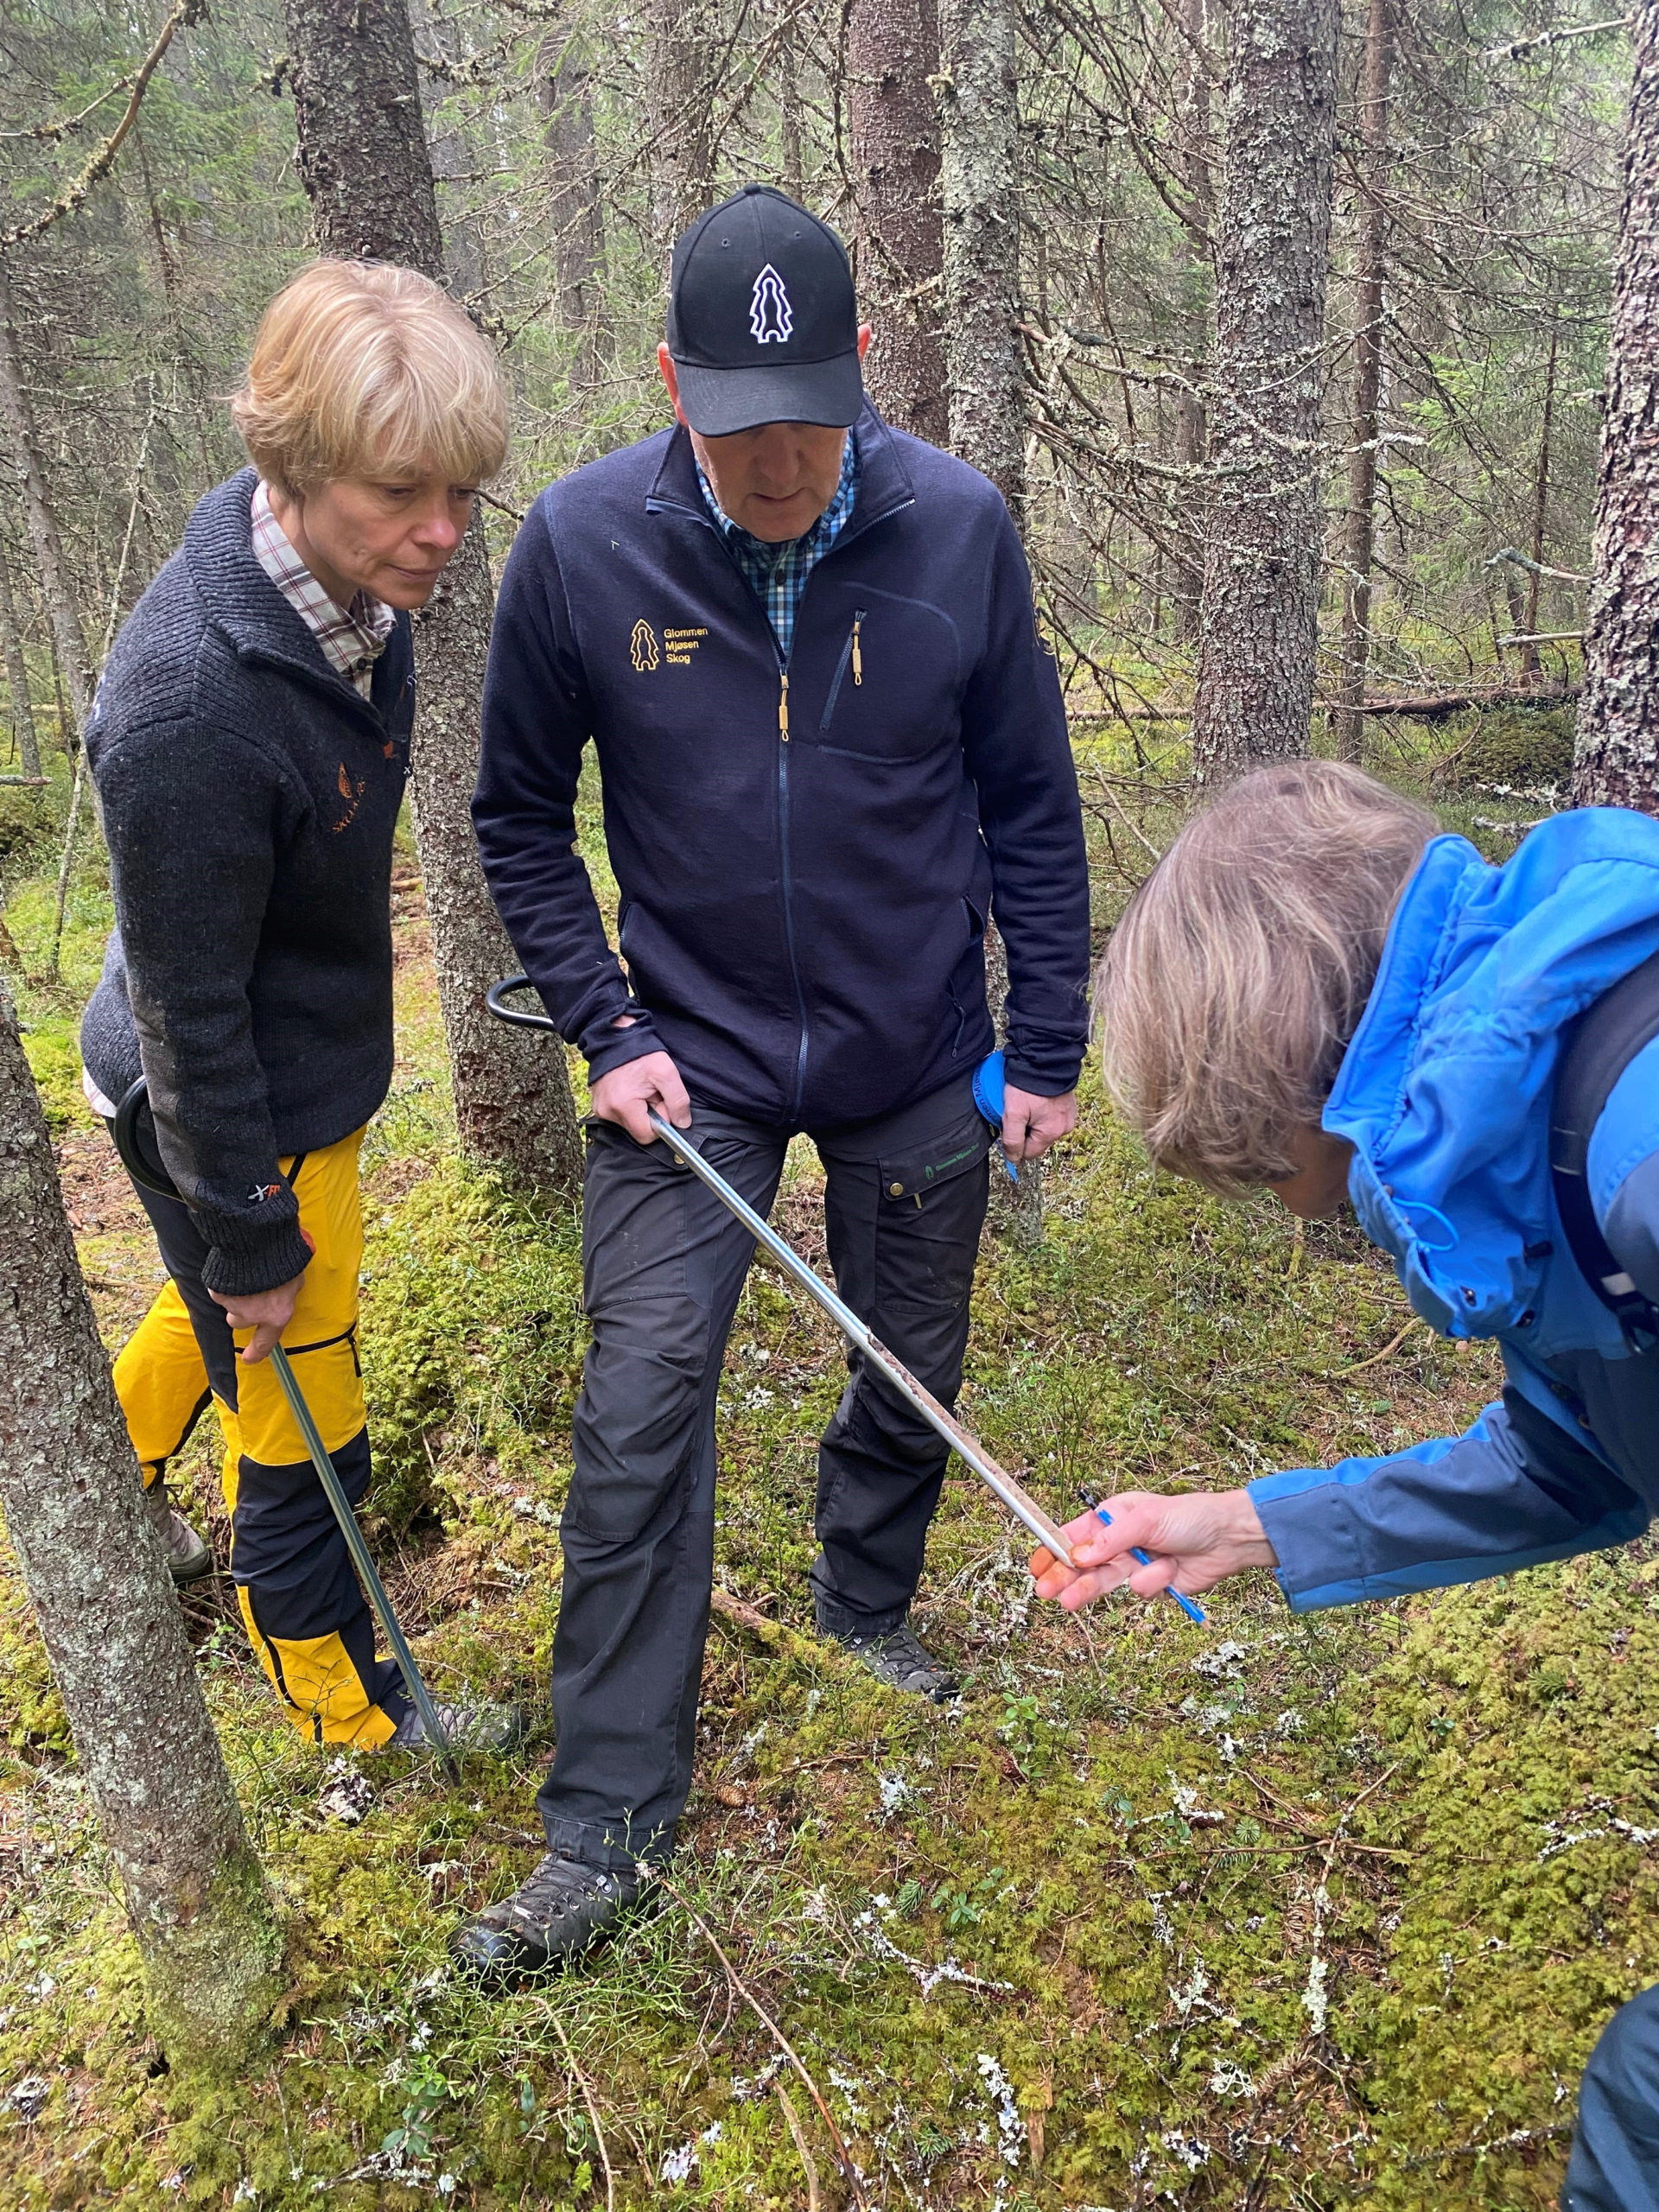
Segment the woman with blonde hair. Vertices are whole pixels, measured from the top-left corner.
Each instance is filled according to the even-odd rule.
[[[111,855],[116,926],[81,1033],[88,1098],[106,1118],[148,1093],[137,1135],[181,1195],[141,1191],[169,1279],[116,1363],[115,1378],[156,1528],[181,1582],[210,1569],[211,1554],[169,1500],[165,1469],[212,1399],[223,1432],[232,1578],[252,1643],[291,1720],[315,1743],[410,1748],[424,1738],[393,1663],[376,1657],[373,1626],[339,1532],[267,1359],[283,1344],[350,1496],[362,1497],[371,1470],[356,1340],[361,1230],[356,1161],[365,1125],[385,1096],[392,1068],[391,852],[416,702],[410,611],[426,604],[467,527],[478,485],[502,465],[507,440],[505,403],[492,349],[442,290],[414,270],[323,260],[300,270],[266,310],[232,413],[253,464],[208,493],[117,640],[86,736]],[[463,1741],[506,1739],[513,1717],[487,1707],[448,1717]]]
[[[1076,1573],[1039,1550],[1032,1561],[1040,1592],[1074,1611],[1114,1586],[1200,1592],[1243,1568],[1269,1566],[1297,1611],[1493,1576],[1640,1536],[1659,1500],[1659,821],[1625,810],[1580,810],[1543,821],[1502,868],[1357,769],[1306,760],[1261,770],[1233,785],[1185,828],[1131,903],[1101,964],[1096,1014],[1109,1088],[1155,1161],[1223,1193],[1266,1187],[1297,1216],[1317,1219],[1351,1199],[1367,1234],[1389,1254],[1415,1313],[1448,1338],[1496,1339],[1504,1357],[1504,1389],[1464,1433],[1326,1468],[1279,1471],[1221,1495],[1114,1497],[1109,1529],[1089,1515],[1071,1524]],[[1659,2212],[1659,1990],[1648,1991],[1615,2018],[1588,2069],[1564,2202],[1576,2212]]]

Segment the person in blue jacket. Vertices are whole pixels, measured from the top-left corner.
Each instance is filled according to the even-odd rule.
[[[753,1243],[651,1131],[651,1110],[680,1128],[757,1210],[771,1207],[792,1135],[809,1133],[824,1166],[827,1249],[842,1295],[942,1400],[959,1389],[994,1132],[975,1106],[973,1073],[993,1048],[983,942],[994,911],[1009,965],[1002,1141],[1012,1159],[1033,1158],[1071,1127],[1086,1032],[1089,892],[1080,810],[1055,658],[1039,636],[1020,537],[996,487],[962,461],[887,424],[864,398],[853,278],[835,232],[779,191],[752,185],[698,220],[676,246],[662,372],[677,423],[555,483],[534,502],[506,564],[490,656],[474,818],[488,882],[521,961],[559,1032],[587,1056],[591,1092],[583,1205],[585,1306],[594,1331],[573,1424],[574,1475],[562,1523],[564,1570],[551,1673],[557,1752],[538,1800],[549,1850],[527,1882],[457,1933],[460,1961],[486,1978],[562,1963],[613,1925],[639,1891],[639,1866],[669,1853],[690,1783],[715,1530],[715,1410],[724,1351]],[[855,1355],[819,1451],[812,1592],[818,1624],[895,1690],[942,1698],[955,1684],[907,1623],[947,1458],[944,1446]],[[620,893],[618,960],[574,838],[578,777],[591,739],[602,779],[605,836]]]
[[[1377,1457],[1269,1474],[1222,1495],[1114,1497],[1109,1529],[1090,1514],[1070,1524],[1077,1573],[1039,1549],[1032,1562],[1040,1593],[1074,1611],[1113,1587],[1200,1593],[1241,1568],[1270,1566],[1294,1611],[1303,1611],[1498,1575],[1640,1536],[1659,1500],[1659,821],[1622,809],[1580,810],[1545,820],[1501,868],[1401,797],[1350,766],[1306,760],[1261,770],[1236,782],[1185,828],[1135,896],[1111,940],[1097,980],[1096,1017],[1109,1090],[1156,1162],[1224,1193],[1267,1186],[1297,1216],[1318,1219],[1351,1199],[1368,1235],[1390,1255],[1414,1312],[1444,1336],[1497,1341],[1505,1386],[1465,1433]],[[1563,2203],[1578,2212],[1659,2212],[1659,1988],[1617,2014],[1587,2069]]]

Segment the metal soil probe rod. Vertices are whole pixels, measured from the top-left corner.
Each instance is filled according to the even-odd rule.
[[[278,1344],[270,1352],[270,1362],[374,1612],[385,1632],[408,1691],[448,1778],[454,1783],[460,1777],[446,1731],[423,1680],[358,1525],[353,1508],[295,1376],[286,1351]],[[147,1103],[147,1084],[142,1077],[124,1096],[110,1126],[118,1154],[134,1183],[158,1196],[179,1201],[181,1193],[158,1158],[147,1157],[140,1131],[140,1118]]]
[[[648,1116],[651,1127],[829,1316],[899,1394],[904,1396],[961,1457],[1033,1535],[1068,1567],[1073,1564],[1067,1538],[1055,1522],[878,1338],[870,1329],[701,1155],[685,1135],[653,1111]]]
[[[460,1777],[446,1731],[423,1679],[361,1533],[351,1503],[299,1386],[285,1350],[275,1344],[268,1357],[334,1515],[355,1568],[385,1635],[429,1742],[433,1745],[447,1777],[458,1784]]]

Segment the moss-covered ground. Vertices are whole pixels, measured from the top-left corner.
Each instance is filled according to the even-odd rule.
[[[472,1761],[454,1791],[425,1763],[367,1764],[367,1813],[348,1826],[325,1809],[323,1764],[278,1715],[217,1580],[184,1600],[207,1689],[255,1839],[293,1915],[292,1981],[268,2060],[230,2089],[175,2082],[145,2032],[135,1956],[16,1573],[0,1573],[0,2203],[22,2208],[634,2206],[1254,2207],[1544,2208],[1557,2190],[1580,2065],[1611,2007],[1659,1971],[1659,1560],[1637,1549],[1402,1605],[1293,1619],[1265,1576],[1216,1594],[1203,1630],[1170,1607],[1109,1604],[1077,1621],[1032,1604],[1020,1545],[969,1478],[952,1478],[935,1529],[918,1623],[963,1670],[960,1705],[926,1709],[885,1693],[813,1636],[806,1597],[816,1433],[838,1391],[839,1347],[767,1268],[756,1267],[734,1333],[721,1418],[722,1589],[708,1651],[698,1773],[681,1854],[625,1936],[561,1981],[485,1999],[448,1973],[448,1931],[530,1868],[546,1726],[512,1764]],[[1087,1485],[1212,1484],[1461,1426],[1494,1386],[1491,1357],[1432,1338],[1351,1225],[1294,1231],[1268,1202],[1228,1208],[1148,1172],[1095,1096],[1051,1175],[1040,1243],[998,1217],[979,1272],[965,1415],[1063,1513]],[[399,880],[400,1066],[367,1154],[366,1370],[381,1462],[370,1522],[399,1608],[435,1681],[545,1702],[571,1408],[582,1343],[577,1226],[467,1172],[454,1152],[417,884],[405,864]],[[94,975],[108,904],[93,850],[73,882],[61,986],[20,993],[95,1300],[112,1343],[132,1324],[157,1279],[143,1221],[75,1092],[74,1016]],[[6,919],[36,976],[51,922],[45,843],[14,816]],[[815,1158],[798,1145],[779,1218],[820,1258]],[[200,1434],[181,1471],[196,1519],[226,1549],[210,1438]],[[842,2174],[817,2092],[855,2171]]]

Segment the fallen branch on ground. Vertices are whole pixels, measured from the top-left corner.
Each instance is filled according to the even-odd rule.
[[[704,1921],[664,1871],[658,1866],[652,1870],[654,1878],[661,1882],[680,1905],[716,1955],[734,1989],[770,2032],[781,2053],[794,2069],[813,2101],[829,2133],[838,2165],[860,2212],[868,2212],[868,2202],[857,2169],[824,2100],[810,2074],[780,2028],[738,1974],[720,1943]]]

